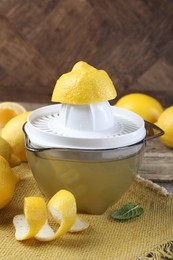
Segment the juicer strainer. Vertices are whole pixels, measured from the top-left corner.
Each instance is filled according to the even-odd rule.
[[[121,108],[110,106],[108,102],[102,102],[100,103],[80,106],[61,104],[52,105],[37,109],[30,114],[25,128],[25,132],[29,137],[32,144],[36,147],[61,147],[81,149],[108,149],[122,147],[134,144],[139,142],[145,138],[146,132],[144,120],[141,117],[134,113]]]

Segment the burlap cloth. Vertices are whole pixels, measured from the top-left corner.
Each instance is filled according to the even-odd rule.
[[[173,260],[173,254],[170,249],[173,239],[173,195],[168,194],[167,192],[150,182],[137,177],[135,181],[128,191],[118,203],[109,209],[102,215],[82,215],[82,217],[90,223],[90,227],[86,230],[80,233],[67,233],[58,239],[51,242],[40,242],[34,239],[31,239],[21,242],[15,240],[15,230],[11,221],[15,215],[23,213],[23,199],[27,196],[43,196],[40,192],[36,183],[26,163],[15,169],[21,177],[21,181],[17,185],[14,197],[11,203],[5,208],[0,211],[0,260],[7,259],[58,259],[62,260],[66,259],[71,260],[85,259],[92,260],[119,260],[142,259],[162,259],[162,255]],[[140,204],[144,209],[144,214],[137,218],[126,221],[128,222],[115,221],[110,218],[111,212],[127,202],[135,202]]]

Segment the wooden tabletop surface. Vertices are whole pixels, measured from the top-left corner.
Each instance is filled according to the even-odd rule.
[[[159,138],[155,139],[147,142],[143,160],[139,173],[142,177],[150,180],[166,188],[168,191],[173,193],[173,149],[169,148],[162,144]]]
[[[169,192],[173,193],[173,149],[169,148],[162,144],[159,138],[154,138],[156,139],[151,140],[146,143],[146,146],[143,161],[142,159],[142,164],[140,168],[139,175],[144,178],[148,179],[161,186],[165,188]],[[41,107],[49,104],[26,103],[25,103],[20,104],[24,105],[27,110],[33,110],[39,107]]]

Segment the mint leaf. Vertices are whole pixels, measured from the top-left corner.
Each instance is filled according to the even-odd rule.
[[[121,208],[115,211],[111,214],[111,216],[113,219],[122,220],[126,220],[140,216],[144,212],[143,208],[138,205],[139,204],[133,203],[129,203],[127,204],[126,204]]]

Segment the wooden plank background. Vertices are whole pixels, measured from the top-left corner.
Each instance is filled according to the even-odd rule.
[[[115,85],[118,92],[118,97],[131,92],[141,92],[149,94],[157,98],[165,107],[173,104],[173,0],[107,0],[105,1],[97,0],[2,0],[0,2],[0,101],[10,100],[13,101],[49,103],[56,79],[63,73],[69,71],[74,64],[79,60],[83,60],[98,68],[106,70],[111,77]]]

